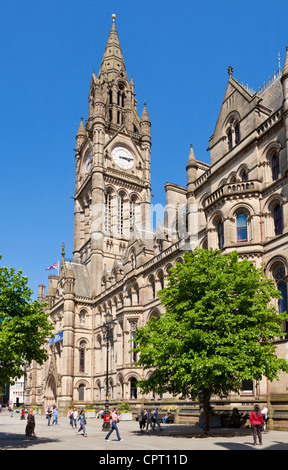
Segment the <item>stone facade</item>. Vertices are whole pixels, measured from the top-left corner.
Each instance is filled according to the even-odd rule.
[[[106,344],[103,338],[102,326],[108,311],[115,321],[108,366],[109,373],[108,394],[111,402],[160,400],[152,394],[141,396],[135,384],[146,372],[135,365],[136,359],[131,352],[135,328],[144,324],[154,315],[158,316],[163,310],[156,293],[165,285],[170,267],[182,259],[184,251],[197,245],[202,248],[221,248],[224,253],[236,249],[241,255],[253,261],[257,267],[264,265],[267,275],[275,280],[284,297],[277,307],[285,311],[287,302],[288,218],[287,196],[288,76],[288,60],[261,90],[254,92],[241,85],[233,76],[233,69],[229,67],[228,83],[214,132],[209,141],[211,165],[198,161],[191,145],[187,166],[187,181],[184,186],[167,183],[164,223],[151,230],[151,193],[150,182],[151,124],[145,104],[140,118],[138,114],[133,79],[128,79],[113,16],[113,22],[98,76],[93,71],[89,94],[89,118],[85,125],[82,118],[77,134],[75,155],[76,171],[74,225],[74,261],[66,261],[64,243],[59,276],[50,275],[47,293],[44,286],[39,286],[39,299],[48,301],[48,311],[56,333],[64,332],[60,341],[47,345],[49,359],[43,367],[32,363],[27,373],[25,404],[45,405],[56,402],[61,410],[65,410],[73,404],[103,405],[106,395]],[[228,396],[223,406],[246,405],[256,399],[267,403],[279,424],[288,412],[288,377],[284,373],[279,382],[268,383],[264,378],[260,383],[246,384],[238,396]],[[285,323],[282,338],[277,341],[278,355],[287,358],[287,327]],[[161,400],[171,403],[171,396],[162,396]]]

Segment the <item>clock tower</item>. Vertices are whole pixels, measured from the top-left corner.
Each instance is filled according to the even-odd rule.
[[[150,200],[151,195],[150,182],[151,124],[145,103],[141,118],[138,114],[133,78],[129,82],[115,24],[116,15],[112,15],[112,26],[98,75],[93,70],[89,93],[89,116],[85,126],[82,117],[76,137],[76,176],[74,220],[74,262],[86,265],[90,274],[91,292],[94,297],[103,291],[103,273],[112,271],[113,266],[123,258],[129,242],[135,230],[139,233],[150,232],[151,215]]]

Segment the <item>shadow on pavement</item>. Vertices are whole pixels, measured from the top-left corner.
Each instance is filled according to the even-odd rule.
[[[21,434],[1,433],[0,431],[0,450],[18,449],[28,449],[32,447],[36,447],[39,444],[51,443],[59,441],[58,439],[42,438],[37,438],[37,436],[33,439],[25,439],[25,435]]]

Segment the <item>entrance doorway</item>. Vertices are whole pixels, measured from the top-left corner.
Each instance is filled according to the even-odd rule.
[[[47,381],[45,395],[44,397],[45,407],[49,405],[52,405],[56,403],[57,399],[56,386],[56,382],[55,377],[51,375],[52,376],[49,376]]]

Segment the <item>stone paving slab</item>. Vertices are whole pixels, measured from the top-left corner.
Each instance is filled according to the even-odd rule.
[[[158,430],[140,431],[138,421],[122,421],[118,426],[123,442],[118,442],[115,432],[111,434],[109,443],[104,440],[106,433],[102,429],[102,420],[94,418],[88,419],[86,428],[87,438],[80,434],[76,436],[76,430],[71,428],[68,418],[59,417],[59,426],[48,426],[45,416],[35,414],[36,426],[35,430],[36,436],[34,440],[25,440],[25,433],[26,420],[20,420],[20,415],[15,412],[12,418],[9,412],[3,410],[0,414],[0,450],[27,450],[32,451],[75,450],[98,451],[99,458],[103,455],[123,455],[131,452],[135,455],[151,455],[155,452],[158,456],[160,450],[168,454],[189,456],[192,451],[241,450],[251,451],[270,450],[288,450],[288,433],[284,431],[268,431],[263,433],[263,446],[252,446],[252,435],[250,429],[213,428],[209,437],[203,437],[202,430],[199,426],[164,424],[162,431]]]

